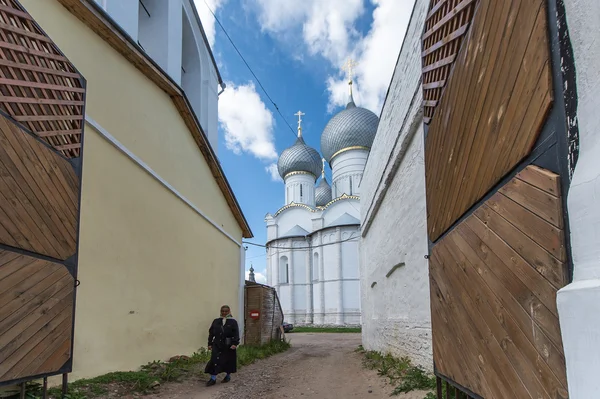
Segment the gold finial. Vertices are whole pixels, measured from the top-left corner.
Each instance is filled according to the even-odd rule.
[[[325,176],[325,165],[326,161],[325,158],[322,158],[322,177],[324,180]]]
[[[342,67],[342,68],[347,74],[347,78],[350,85],[352,84],[354,68],[358,65],[353,59],[349,58],[346,62]]]
[[[295,114],[294,115],[298,117],[298,137],[302,137],[302,129],[301,125],[302,121],[302,116],[306,114],[299,111]]]

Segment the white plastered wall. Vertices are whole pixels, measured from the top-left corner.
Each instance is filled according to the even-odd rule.
[[[421,83],[421,35],[429,1],[417,0],[380,120],[378,131],[368,159],[361,186],[362,239],[360,245],[360,261],[363,343],[366,349],[410,357],[414,363],[431,370],[433,363],[432,355],[428,273],[426,217],[423,121],[421,111],[422,94]]]

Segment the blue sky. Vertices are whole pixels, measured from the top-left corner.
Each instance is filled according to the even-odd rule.
[[[331,116],[340,110],[347,97],[347,85],[341,66],[349,56],[358,62],[355,75],[355,98],[358,104],[379,113],[394,67],[414,2],[408,0],[195,0],[202,21],[227,88],[219,100],[219,159],[255,236],[250,241],[261,244],[266,242],[265,214],[277,211],[284,203],[284,186],[274,173],[277,155],[295,141],[296,113],[299,109],[306,114],[303,118],[303,134],[306,142],[320,152],[320,134]],[[213,9],[238,48],[295,132],[290,129],[262,90],[208,10],[207,4]],[[265,248],[248,246],[246,269],[252,264],[261,279],[265,274]],[[330,171],[328,167],[326,173],[330,182]]]

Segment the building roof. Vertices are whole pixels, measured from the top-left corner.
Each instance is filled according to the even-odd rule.
[[[317,186],[315,190],[315,194],[316,206],[323,207],[327,205],[332,199],[332,191],[331,187],[323,175],[320,182]]]
[[[348,225],[355,225],[360,224],[360,220],[352,216],[347,213],[344,213],[344,214],[334,221],[328,224],[326,227],[330,227]]]
[[[291,229],[287,232],[278,238],[291,237],[306,236],[310,233],[298,225],[296,225]]]
[[[379,118],[372,111],[355,105],[352,95],[351,94],[346,108],[331,118],[324,129],[321,138],[321,151],[326,160],[331,163],[332,159],[339,153],[344,150],[356,147],[370,149],[375,138],[379,122]]]
[[[284,150],[278,160],[278,171],[281,177],[285,179],[287,175],[293,172],[306,172],[312,174],[315,178],[321,174],[321,158],[319,154],[316,150],[305,143],[301,135],[300,134],[294,145]]]

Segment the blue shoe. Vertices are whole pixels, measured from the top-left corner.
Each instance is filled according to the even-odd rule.
[[[228,383],[230,381],[231,377],[228,375],[226,375],[222,381],[222,383]]]

